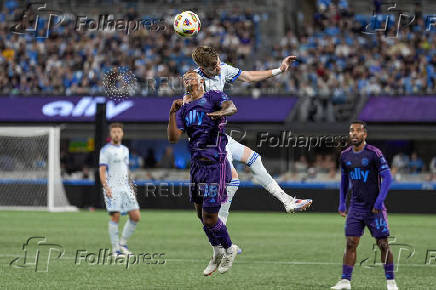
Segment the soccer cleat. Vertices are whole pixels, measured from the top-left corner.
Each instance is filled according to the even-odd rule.
[[[343,289],[351,289],[351,284],[349,280],[345,279],[341,279],[336,285],[330,288],[330,289],[334,289],[338,290]]]
[[[391,279],[393,280],[387,280],[387,290],[397,290],[399,289],[395,281],[396,280]]]
[[[215,272],[220,264],[223,257],[223,254],[218,254],[215,256],[213,256],[209,262],[208,266],[205,268],[203,272],[204,276],[208,276],[212,275],[213,272]]]
[[[287,196],[286,200],[284,203],[285,209],[287,213],[297,212],[301,211],[305,211],[307,208],[311,206],[312,202],[312,200],[310,199],[297,199],[288,195]]]
[[[237,245],[233,244],[230,248],[226,249],[226,251],[223,256],[221,260],[221,262],[218,268],[218,271],[222,274],[226,273],[232,266],[233,262],[235,259],[237,255],[239,247]]]
[[[122,244],[119,245],[120,251],[121,253],[125,255],[132,255],[132,254],[129,250],[127,245],[120,245]]]
[[[112,252],[112,256],[115,258],[120,257],[125,257],[125,254],[120,251],[121,250],[117,250]]]

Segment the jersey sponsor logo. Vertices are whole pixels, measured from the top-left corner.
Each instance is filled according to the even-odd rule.
[[[368,167],[369,162],[370,161],[366,158],[362,158],[361,162],[362,166],[366,167],[367,165]]]
[[[185,118],[186,124],[186,126],[197,125],[201,125],[202,123],[203,118],[205,114],[204,112],[200,112],[196,110],[191,110],[193,111],[189,111],[189,112]]]
[[[366,184],[367,179],[369,175],[370,170],[363,170],[360,168],[354,168],[354,170],[352,171],[350,171],[350,178],[353,180],[363,180]]]

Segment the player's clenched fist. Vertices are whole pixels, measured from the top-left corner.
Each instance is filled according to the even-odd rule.
[[[289,56],[285,58],[282,62],[280,68],[281,71],[284,72],[288,70],[292,62],[293,62],[298,58],[295,56]]]
[[[171,113],[177,112],[183,104],[183,100],[181,99],[177,99],[175,100],[174,100],[171,107],[170,112]]]

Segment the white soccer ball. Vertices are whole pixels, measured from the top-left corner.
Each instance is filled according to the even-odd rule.
[[[175,32],[179,35],[183,37],[192,37],[198,34],[199,30],[200,32],[201,24],[198,15],[191,11],[185,11],[175,16],[173,25]]]

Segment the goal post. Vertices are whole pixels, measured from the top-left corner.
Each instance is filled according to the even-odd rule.
[[[0,209],[37,210],[46,210],[54,212],[59,211],[77,211],[78,209],[70,204],[67,198],[61,177],[60,156],[60,128],[56,127],[0,127]]]

